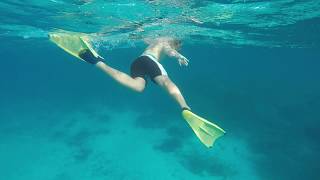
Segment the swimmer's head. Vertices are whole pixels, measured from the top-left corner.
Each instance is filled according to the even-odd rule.
[[[182,41],[177,39],[174,39],[170,41],[170,44],[172,48],[177,50],[181,49],[182,43]]]

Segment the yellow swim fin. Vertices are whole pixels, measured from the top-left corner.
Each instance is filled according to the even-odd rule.
[[[95,58],[101,58],[103,59],[93,48],[90,42],[89,37],[87,34],[83,33],[72,32],[63,30],[59,30],[54,32],[49,33],[49,39],[58,46],[70,54],[76,57],[81,60],[85,61],[80,55],[81,52],[86,51],[90,52]]]
[[[190,126],[200,140],[205,146],[209,148],[213,146],[214,143],[217,139],[225,134],[225,131],[221,128],[215,124],[210,122],[203,118],[193,113],[189,110],[183,110],[182,113],[183,118],[187,121]]]

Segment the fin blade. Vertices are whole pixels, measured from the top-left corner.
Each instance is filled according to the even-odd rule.
[[[95,57],[101,57],[93,48],[89,41],[89,36],[83,33],[79,33],[61,30],[59,30],[54,32],[49,33],[49,39],[59,47],[68,53],[78,58],[79,59],[85,61],[79,56],[79,52],[85,49],[89,49]]]
[[[225,131],[221,128],[215,124],[204,119],[188,110],[184,110],[182,113],[182,114],[184,118],[188,123],[196,135],[203,144],[208,147],[212,147],[215,141],[219,138],[225,134]]]

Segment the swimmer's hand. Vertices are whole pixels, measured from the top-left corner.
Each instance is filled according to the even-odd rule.
[[[189,60],[185,57],[179,53],[179,52],[172,48],[169,44],[165,44],[164,47],[164,49],[166,53],[168,56],[176,58],[178,61],[180,66],[184,65],[187,66],[188,66]]]
[[[189,60],[185,57],[181,55],[180,56],[178,59],[179,64],[180,66],[185,65],[183,66],[188,66]]]

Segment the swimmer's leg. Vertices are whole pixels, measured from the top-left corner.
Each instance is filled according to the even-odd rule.
[[[146,83],[144,79],[140,77],[133,78],[127,74],[113,68],[101,61],[95,64],[95,66],[100,69],[111,77],[115,80],[122,85],[131,89],[138,92],[142,92],[144,90],[145,86]]]
[[[144,90],[145,86],[146,83],[144,79],[140,77],[133,78],[126,74],[111,67],[106,64],[105,63],[103,58],[101,57],[95,57],[93,53],[88,49],[85,49],[79,52],[79,57],[83,59],[85,61],[89,63],[94,65],[103,71],[110,76],[119,83],[133,90],[138,92],[142,92]]]
[[[174,98],[177,103],[179,104],[182,109],[190,109],[190,108],[187,104],[181,92],[177,86],[172,82],[168,76],[164,75],[158,75],[160,76],[156,76],[154,79],[155,82],[162,87],[168,92],[170,96]]]

